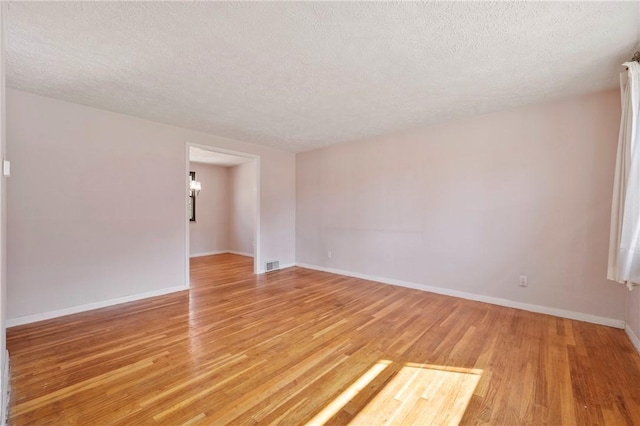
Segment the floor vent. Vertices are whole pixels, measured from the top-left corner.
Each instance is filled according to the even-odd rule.
[[[278,270],[280,269],[279,265],[279,261],[273,261],[269,262],[266,262],[266,272],[268,272]]]

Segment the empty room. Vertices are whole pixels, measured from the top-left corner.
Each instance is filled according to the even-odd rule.
[[[450,425],[467,424],[640,425],[640,2],[59,2],[3,1],[0,5],[0,421],[1,425]]]

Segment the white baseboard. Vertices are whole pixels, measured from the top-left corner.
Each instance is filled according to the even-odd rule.
[[[269,272],[273,272],[296,266],[300,266],[298,264],[294,263],[289,263],[285,264],[282,264],[277,270],[271,271]],[[259,274],[263,274],[267,272],[262,268],[256,273]]]
[[[280,265],[280,270],[296,266],[298,266],[294,263],[287,263],[289,264],[284,264]]]
[[[223,250],[221,251],[202,252],[198,253],[190,254],[190,258],[202,257],[207,256],[222,254],[228,254],[226,253],[233,254],[252,258],[255,256],[251,253],[248,253],[244,252],[227,250]]]
[[[0,395],[1,401],[0,413],[1,419],[0,425],[5,426],[8,424],[8,410],[10,398],[10,364],[9,353],[7,350],[5,353],[4,362],[2,366],[0,392],[2,393],[1,397]]]
[[[237,251],[232,251],[230,250],[226,252],[228,253],[252,258],[255,256],[251,253],[249,253]]]
[[[638,352],[640,352],[640,340],[628,324],[626,324],[625,330],[631,342]]]
[[[602,325],[623,329],[627,326],[625,321],[578,312],[525,303],[499,298],[481,295],[449,289],[387,278],[323,267],[301,263],[295,264],[300,267],[369,280],[387,284],[405,287],[445,295],[502,306],[571,319]]]
[[[219,251],[203,252],[190,254],[189,257],[192,258],[207,256],[213,255],[224,254],[229,253],[229,251],[223,250],[224,251]]]
[[[181,291],[188,290],[188,286],[181,285],[148,292],[142,293],[96,302],[47,312],[7,319],[7,327],[11,327],[45,320],[67,315],[120,304]]]

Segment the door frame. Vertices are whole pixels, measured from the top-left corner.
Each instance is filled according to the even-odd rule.
[[[184,207],[185,237],[185,278],[187,287],[190,287],[190,234],[188,208],[189,184],[190,160],[190,148],[194,147],[209,151],[225,154],[248,158],[252,160],[255,168],[256,176],[255,188],[254,231],[254,245],[253,249],[254,261],[254,274],[262,273],[261,262],[260,218],[260,156],[239,151],[231,150],[214,146],[185,142],[185,167],[183,175],[185,180],[184,183],[184,198],[185,202]]]

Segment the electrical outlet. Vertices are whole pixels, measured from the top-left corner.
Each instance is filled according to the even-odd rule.
[[[528,281],[527,276],[523,275],[522,274],[519,278],[519,286],[524,287],[528,287]]]
[[[332,258],[332,252],[329,250],[327,253],[327,257],[330,258]]]

